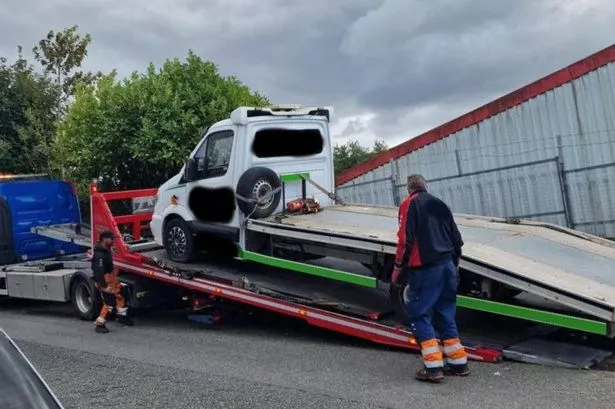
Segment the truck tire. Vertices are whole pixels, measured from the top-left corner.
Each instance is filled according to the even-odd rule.
[[[195,254],[194,236],[188,224],[181,217],[176,217],[165,223],[163,235],[164,245],[165,250],[169,259],[176,262],[187,263],[191,262],[194,258]]]
[[[282,185],[279,177],[273,170],[263,167],[254,167],[245,171],[240,178],[238,182],[236,191],[237,195],[247,199],[256,200],[268,194]],[[274,212],[280,202],[281,192],[277,191],[265,203],[258,205],[255,203],[245,201],[237,197],[237,205],[244,215],[256,219],[268,217]]]
[[[99,293],[94,286],[92,280],[85,277],[79,274],[73,281],[71,284],[70,293],[71,303],[76,314],[81,320],[92,321],[98,316],[102,306],[102,301]]]
[[[404,299],[405,293],[408,287],[407,278],[407,273],[405,274],[402,273],[398,278],[397,283],[390,283],[389,292],[391,306],[397,318],[402,324],[407,325],[410,323],[409,316]]]

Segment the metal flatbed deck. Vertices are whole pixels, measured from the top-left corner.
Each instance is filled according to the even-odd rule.
[[[303,304],[336,310],[367,318],[375,312],[386,312],[391,311],[387,289],[375,289],[355,286],[346,283],[333,281],[324,278],[300,274],[294,272],[251,263],[247,266],[245,262],[234,260],[216,261],[206,254],[202,254],[198,262],[186,264],[169,261],[164,250],[157,250],[139,253],[146,257],[163,261],[166,266],[171,266],[186,271],[198,272],[200,276],[228,282],[238,282],[258,289],[263,293],[268,293],[280,297],[294,300]]]
[[[596,237],[546,224],[525,222],[509,223],[502,219],[459,215],[454,215],[465,242],[462,268],[572,308],[581,312],[612,323],[615,316],[615,243]],[[299,238],[310,241],[342,245],[395,254],[397,223],[397,207],[348,205],[329,207],[316,214],[277,215],[266,219],[248,220],[248,229],[281,237]]]

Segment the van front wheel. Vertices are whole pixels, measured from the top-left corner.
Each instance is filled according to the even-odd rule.
[[[188,263],[193,260],[195,252],[194,239],[191,229],[183,219],[177,217],[170,220],[165,224],[164,233],[164,247],[170,260],[183,263]]]

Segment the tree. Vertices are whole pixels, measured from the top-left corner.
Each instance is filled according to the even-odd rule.
[[[366,148],[361,145],[356,140],[340,145],[334,145],[334,166],[336,175],[357,165],[372,158],[389,149],[383,140],[376,140],[372,148]]]
[[[158,71],[152,63],[143,74],[135,72],[128,78],[117,82],[115,71],[100,78],[96,84],[80,84],[77,88],[74,101],[61,124],[54,146],[54,162],[63,175],[77,182],[82,193],[92,178],[99,178],[103,189],[127,189],[157,186],[177,172],[200,138],[205,127],[228,116],[233,109],[240,105],[261,106],[268,104],[268,100],[256,92],[252,92],[235,77],[224,77],[219,74],[217,66],[189,51],[185,62],[175,59],[165,61]]]
[[[88,53],[87,49],[92,40],[91,36],[88,32],[83,37],[77,33],[79,27],[75,25],[60,32],[49,31],[46,38],[40,40],[37,45],[32,50],[36,59],[43,67],[46,74],[52,75],[57,85],[61,86],[63,93],[63,101],[74,94],[78,83],[82,82],[90,85],[102,76],[101,72],[94,73],[88,72],[83,72],[75,69],[80,68]]]
[[[0,58],[0,172],[13,173],[29,173],[48,172],[50,168],[49,156],[54,132],[54,123],[57,113],[60,89],[45,76],[35,72],[33,68],[22,55],[21,47],[18,47],[18,58],[12,65],[8,65],[6,58]]]

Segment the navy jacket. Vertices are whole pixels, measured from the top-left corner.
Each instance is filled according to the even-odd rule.
[[[460,260],[463,241],[450,209],[444,202],[424,190],[420,190],[413,193],[402,202],[399,209],[399,219],[398,240],[395,264],[399,268],[408,267],[413,269],[427,267],[445,262],[453,259],[458,266]]]
[[[94,281],[96,282],[103,288],[107,287],[106,279],[104,278],[105,274],[113,273],[114,267],[113,262],[112,253],[101,245],[99,244],[94,247],[93,256],[91,260],[91,267],[93,271]]]

